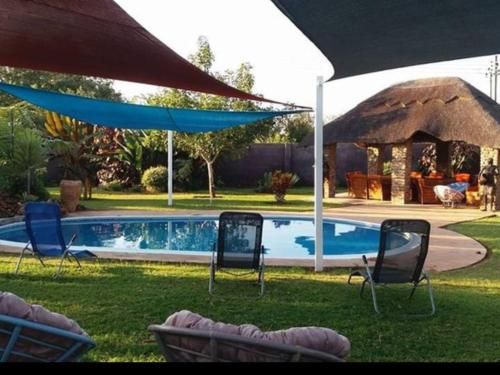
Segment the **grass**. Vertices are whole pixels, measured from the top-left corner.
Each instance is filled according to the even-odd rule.
[[[90,361],[163,361],[160,351],[147,329],[149,324],[161,323],[171,314],[185,308],[213,319],[237,324],[252,323],[265,330],[283,329],[294,326],[323,326],[332,328],[347,336],[352,342],[350,361],[498,361],[500,350],[500,325],[498,321],[500,303],[500,217],[453,225],[451,229],[472,237],[486,245],[491,253],[488,259],[475,266],[460,270],[432,274],[438,312],[434,317],[422,319],[403,319],[400,314],[411,310],[422,311],[427,308],[427,300],[423,289],[417,292],[417,298],[409,304],[407,297],[409,288],[387,288],[380,291],[380,304],[391,314],[381,317],[374,314],[369,297],[360,300],[357,287],[346,285],[348,270],[340,269],[319,273],[300,268],[269,268],[266,274],[266,292],[263,298],[256,298],[258,287],[248,280],[235,280],[233,276],[219,275],[215,297],[208,294],[208,266],[138,262],[103,261],[100,266],[87,261],[82,272],[70,266],[60,279],[51,279],[56,263],[45,269],[31,258],[23,265],[20,276],[12,276],[16,258],[9,255],[0,255],[0,284],[2,290],[15,293],[31,303],[37,303],[75,319],[98,344],[84,359]]]
[[[94,192],[92,200],[80,201],[84,206],[93,210],[163,210],[167,211],[178,210],[247,210],[308,212],[313,210],[313,188],[301,188],[292,188],[286,196],[286,204],[276,204],[273,194],[265,194],[257,193],[252,189],[221,189],[217,191],[218,197],[211,202],[206,191],[198,191],[186,193],[174,193],[174,207],[167,207],[167,193],[158,194],[123,192],[109,192],[98,189]],[[333,199],[325,199],[324,208],[340,207],[339,203],[333,203]],[[59,197],[59,188],[48,188],[54,199]]]

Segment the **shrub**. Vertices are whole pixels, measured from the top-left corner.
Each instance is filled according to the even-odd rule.
[[[258,181],[258,186],[257,184],[256,192],[261,193],[271,193],[273,192],[272,188],[273,174],[272,172],[266,172],[263,176],[261,180]]]
[[[21,198],[26,191],[26,178],[21,175],[9,175],[7,179],[3,183],[0,178],[0,190],[14,197]],[[31,188],[30,195],[36,196],[40,200],[44,201],[50,198],[50,194],[45,186],[44,179],[41,171],[37,171],[31,181]]]
[[[175,171],[173,176],[174,178],[173,183],[175,191],[184,191],[188,189],[192,186],[193,182],[193,176],[194,164],[192,159],[178,159],[174,161],[174,169]]]
[[[130,192],[134,192],[139,193],[143,191],[143,189],[141,185],[134,185],[127,190]]]
[[[102,168],[97,173],[97,177],[100,185],[108,185],[117,181],[120,183],[121,187],[126,188],[130,187],[139,181],[139,175],[136,168],[132,165],[123,161],[119,160],[113,160],[102,163]]]
[[[112,180],[112,181],[105,183],[102,184],[102,186],[103,190],[108,191],[121,191],[122,189],[122,185],[121,181],[117,180]]]
[[[147,169],[144,173],[142,177],[141,182],[145,189],[150,192],[164,192],[167,190],[168,178],[168,172],[166,167],[162,166],[152,167]]]
[[[22,195],[21,200],[23,203],[36,202],[40,199],[36,196],[31,194],[27,194],[25,191]]]
[[[299,181],[299,177],[295,174],[286,172],[278,171],[273,171],[272,178],[272,191],[275,195],[275,200],[276,198],[277,203],[284,203],[286,194],[288,189],[294,185]]]

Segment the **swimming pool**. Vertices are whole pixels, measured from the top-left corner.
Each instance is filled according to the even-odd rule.
[[[77,236],[72,249],[86,249],[97,252],[102,251],[108,252],[170,254],[210,255],[217,235],[218,217],[214,216],[126,217],[102,217],[68,218],[62,220],[63,235],[67,241],[75,232]],[[293,259],[312,259],[314,255],[314,227],[312,218],[299,216],[264,216],[263,242],[266,258]],[[324,257],[335,259],[359,258],[362,254],[375,256],[379,243],[379,226],[362,222],[324,218]],[[22,247],[28,241],[23,222],[0,226],[0,245]],[[406,240],[402,239],[401,245],[405,244]]]

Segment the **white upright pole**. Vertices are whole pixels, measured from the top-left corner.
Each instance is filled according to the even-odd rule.
[[[173,196],[172,198],[173,192],[173,131],[168,130],[168,135],[168,188],[168,206],[172,206],[173,204]]]
[[[323,76],[317,76],[316,97],[315,123],[314,152],[315,156],[314,185],[314,212],[315,234],[315,271],[323,271],[323,184]]]

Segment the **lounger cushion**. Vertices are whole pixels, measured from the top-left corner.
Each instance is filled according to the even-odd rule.
[[[84,330],[74,321],[61,314],[52,312],[39,305],[26,303],[23,299],[11,293],[5,292],[0,292],[0,314],[9,316],[47,325],[78,334],[88,336]],[[24,340],[19,340],[16,346],[15,350],[27,353],[42,358],[53,360],[57,359],[61,352],[30,343]],[[23,329],[22,334],[56,345],[67,346],[69,341],[66,339],[43,332],[27,329]],[[3,349],[10,336],[0,332],[0,347]],[[20,357],[16,360],[23,360]],[[9,331],[12,328],[8,327]]]
[[[188,328],[207,331],[216,331],[221,333],[237,335],[258,339],[261,339],[283,344],[295,345],[328,353],[344,359],[349,354],[351,345],[349,340],[332,329],[320,327],[298,327],[275,331],[263,332],[257,327],[250,324],[236,325],[217,322],[186,310],[182,310],[168,317],[164,325],[180,328]],[[243,361],[258,361],[261,359],[256,355],[235,349],[234,351],[226,350],[224,354],[226,360]],[[189,349],[208,353],[210,349],[203,342],[195,340],[183,339],[179,344]]]

